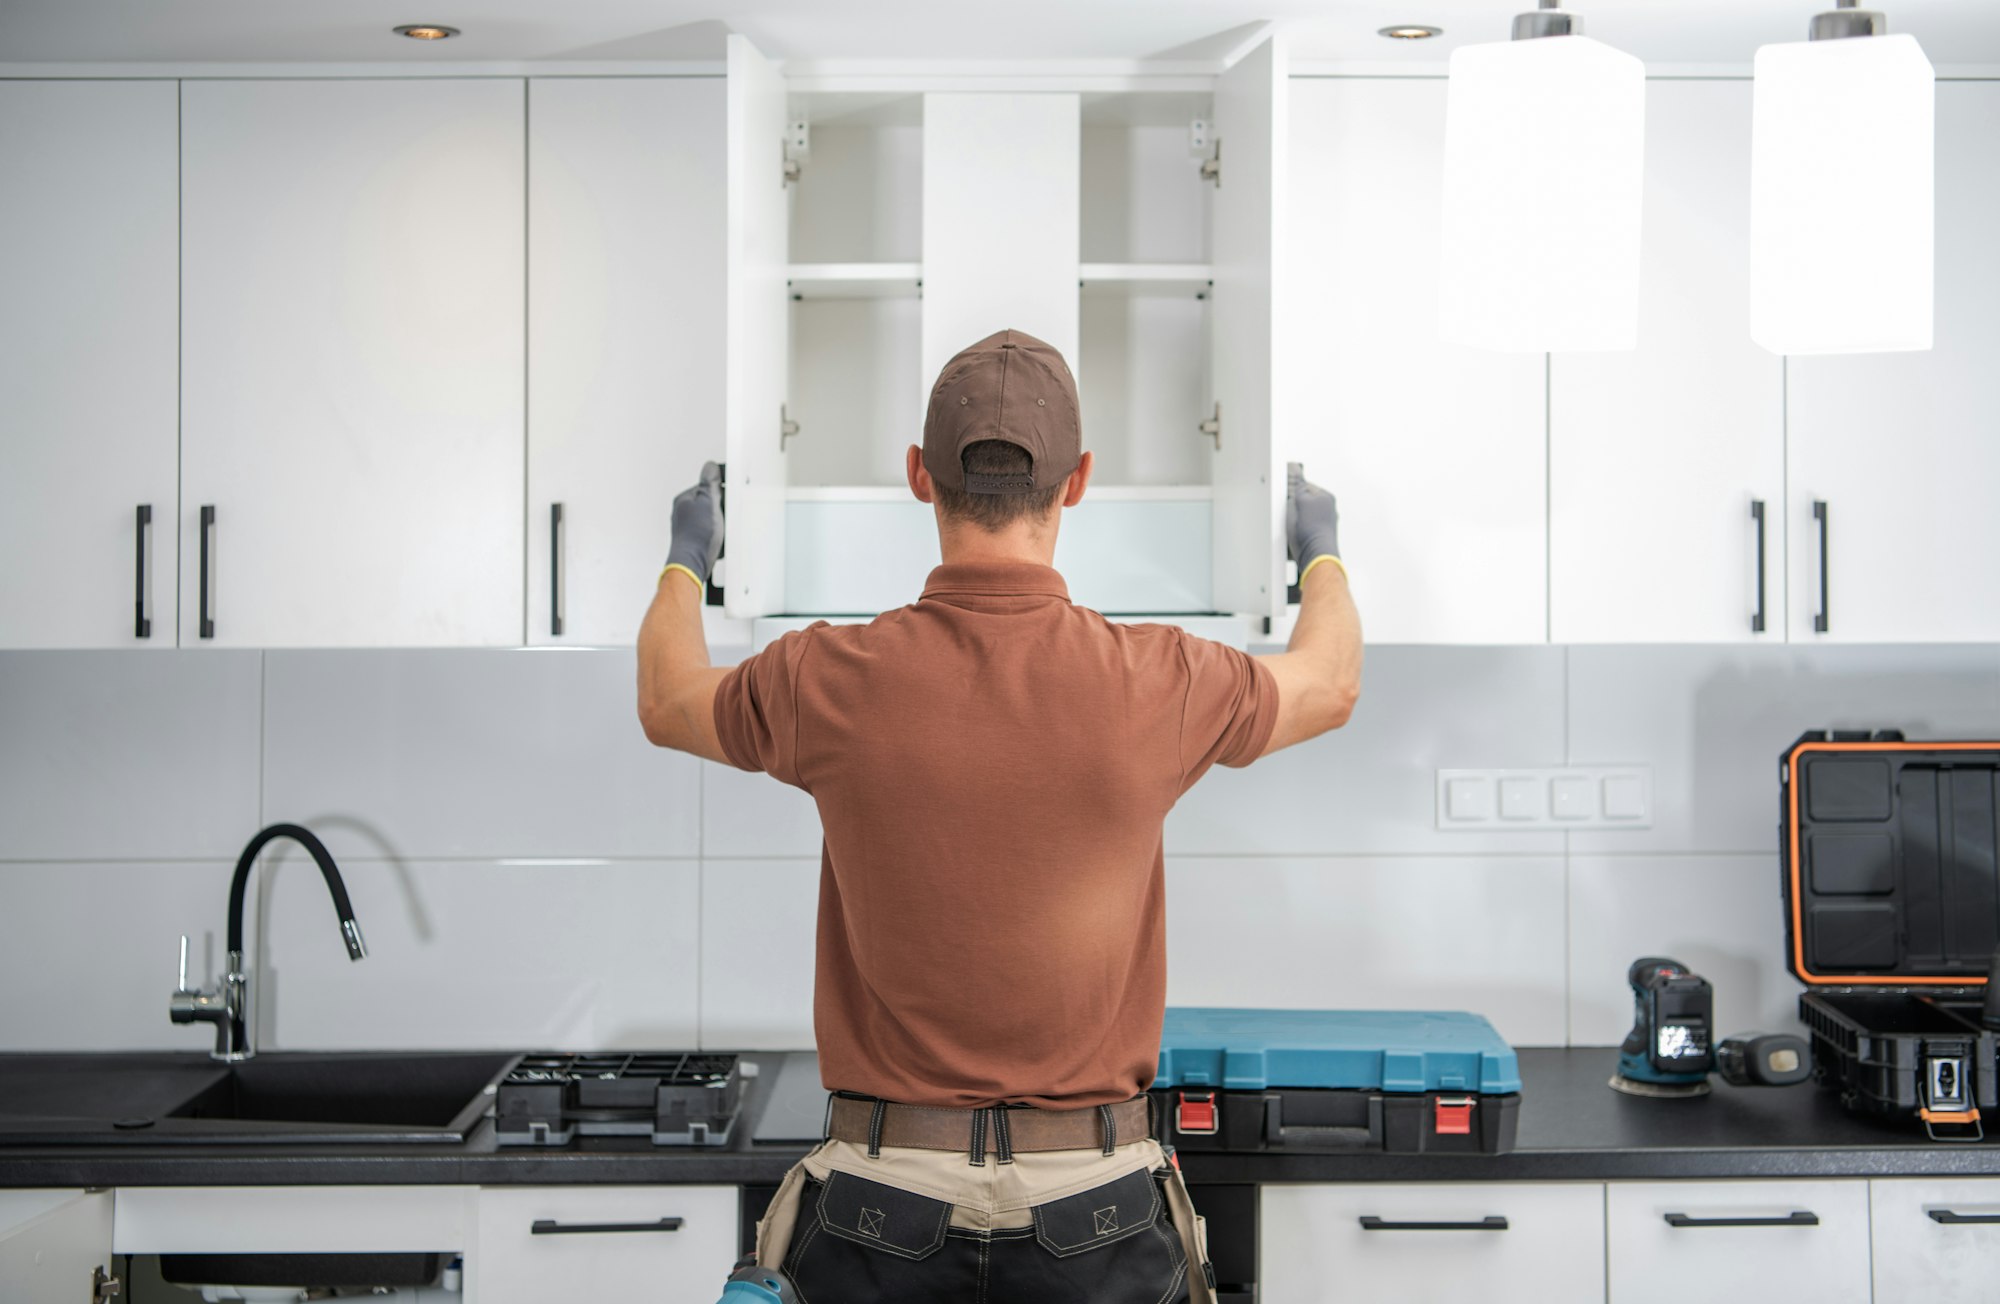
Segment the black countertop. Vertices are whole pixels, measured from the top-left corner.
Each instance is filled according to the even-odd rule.
[[[1524,1085],[1516,1149],[1507,1155],[1226,1155],[1183,1153],[1184,1170],[1195,1183],[1615,1180],[1697,1178],[2000,1176],[2000,1143],[1935,1143],[1918,1128],[1894,1127],[1847,1115],[1833,1096],[1809,1085],[1777,1089],[1737,1089],[1718,1082],[1713,1095],[1691,1100],[1663,1101],[1626,1097],[1605,1086],[1617,1055],[1609,1048],[1521,1051]],[[370,1184],[750,1184],[775,1182],[807,1147],[799,1142],[757,1143],[749,1139],[787,1055],[767,1053],[745,1056],[759,1066],[733,1144],[714,1150],[662,1149],[632,1138],[590,1138],[560,1150],[501,1148],[484,1120],[462,1144],[265,1145],[190,1143],[168,1145],[0,1146],[0,1187]]]

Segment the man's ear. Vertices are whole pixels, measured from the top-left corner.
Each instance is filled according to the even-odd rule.
[[[1075,507],[1083,497],[1094,466],[1093,454],[1089,452],[1084,452],[1075,471],[1071,473],[1066,482],[1061,504],[1065,508]]]
[[[922,451],[918,445],[911,445],[906,452],[906,475],[910,489],[917,500],[927,504],[934,503],[934,484],[928,471],[923,464]]]

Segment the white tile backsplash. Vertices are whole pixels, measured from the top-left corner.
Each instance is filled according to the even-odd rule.
[[[628,651],[230,652],[0,654],[0,984],[39,991],[50,973],[83,971],[60,1002],[14,1002],[0,1012],[0,1049],[207,1047],[208,1030],[173,1027],[165,1015],[177,934],[192,934],[197,974],[219,968],[226,886],[235,853],[263,820],[296,819],[325,834],[348,877],[373,955],[350,965],[310,861],[284,850],[270,896],[269,1031],[290,1046],[809,1046],[820,826],[810,797],[768,779],[649,748],[633,716],[634,656]],[[1630,1021],[1625,966],[1647,952],[1674,955],[1716,983],[1720,1031],[1791,1026],[1797,985],[1785,971],[1775,856],[1777,754],[1808,727],[1901,727],[1917,738],[2000,734],[2000,648],[1370,648],[1361,706],[1349,728],[1239,770],[1214,770],[1168,818],[1170,999],[1184,1004],[1473,1007],[1522,1044],[1616,1042]],[[1437,830],[1437,770],[1641,766],[1651,773],[1652,828],[1605,834]]]
[[[700,762],[650,746],[636,719],[636,654],[626,651],[535,650],[494,651],[308,651],[267,653],[264,809],[267,819],[302,822],[321,834],[336,855],[389,858],[583,856],[614,857],[698,857]]]
[[[235,856],[257,827],[260,659],[256,652],[205,649],[158,652],[37,651],[0,653],[0,860],[156,860]]]

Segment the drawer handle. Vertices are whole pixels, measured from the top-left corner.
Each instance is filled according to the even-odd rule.
[[[1671,1212],[1665,1214],[1664,1219],[1669,1226],[1679,1228],[1819,1226],[1819,1220],[1816,1214],[1809,1211],[1795,1211],[1789,1214],[1771,1217],[1741,1217],[1695,1218],[1683,1213]]]
[[[1932,1220],[1943,1225],[1981,1225],[2000,1224],[2000,1214],[1963,1214],[1947,1209],[1933,1209],[1925,1211]]]
[[[680,1231],[684,1221],[682,1217],[666,1217],[653,1222],[623,1223],[564,1223],[547,1219],[536,1219],[531,1226],[532,1235],[669,1232]]]
[[[1510,1229],[1507,1217],[1494,1215],[1473,1221],[1389,1221],[1376,1216],[1369,1215],[1358,1218],[1363,1231],[1494,1231],[1503,1232]]]

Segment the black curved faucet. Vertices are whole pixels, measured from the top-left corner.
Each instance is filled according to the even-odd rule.
[[[249,1016],[248,968],[245,963],[243,913],[249,875],[262,848],[278,838],[288,838],[302,845],[319,867],[334,903],[350,960],[358,961],[366,957],[365,944],[342,878],[327,848],[310,830],[298,825],[282,823],[269,826],[255,835],[240,854],[231,883],[228,906],[226,974],[220,987],[215,991],[190,989],[187,974],[187,936],[180,938],[180,981],[170,1003],[170,1017],[174,1023],[213,1022],[216,1026],[215,1059],[234,1061],[251,1058],[256,1051]]]

